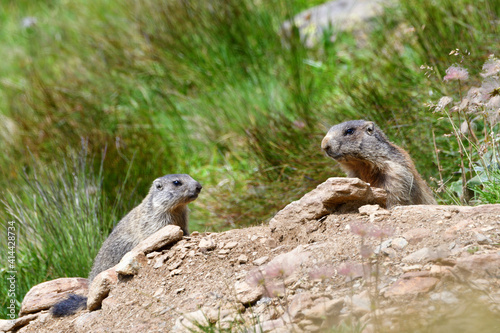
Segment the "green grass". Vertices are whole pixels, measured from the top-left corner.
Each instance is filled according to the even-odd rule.
[[[103,237],[122,215],[141,200],[154,178],[167,173],[188,173],[204,185],[202,195],[192,206],[191,230],[215,230],[259,223],[330,176],[343,174],[319,150],[320,141],[330,125],[350,119],[363,118],[376,121],[392,140],[409,151],[425,179],[438,178],[432,135],[434,129],[444,177],[448,183],[458,180],[459,160],[456,141],[442,135],[451,132],[449,123],[423,105],[437,100],[443,95],[458,95],[456,88],[442,81],[446,67],[462,60],[448,53],[453,49],[467,50],[470,74],[478,73],[490,53],[498,53],[500,5],[499,0],[469,1],[402,1],[400,7],[390,9],[373,23],[373,30],[362,43],[349,33],[338,33],[334,43],[326,39],[315,49],[305,49],[295,35],[285,42],[279,33],[281,23],[314,3],[307,1],[210,1],[181,2],[162,0],[130,1],[0,1],[0,47],[3,59],[0,65],[0,149],[0,186],[5,209],[0,210],[2,224],[12,219],[12,208],[31,218],[22,222],[21,237],[37,225],[35,206],[58,220],[62,234],[69,235],[76,220],[72,205],[60,207],[49,201],[36,201],[51,193],[55,196],[68,196],[63,181],[55,176],[67,167],[84,139],[87,143],[87,160],[107,149],[105,161],[90,160],[74,182],[92,179],[99,183],[99,195],[87,208],[87,214],[100,210],[103,219],[87,219],[88,226],[97,224],[96,232]],[[22,291],[41,280],[67,275],[85,276],[94,250],[74,249],[73,256],[80,257],[78,269],[58,255],[49,260],[45,251],[61,249],[55,236],[44,239],[43,234],[31,246],[37,246],[31,259],[18,255],[18,267],[25,269]],[[33,179],[36,169],[40,187],[31,189],[26,179]],[[26,27],[20,23],[27,17],[36,17],[36,24]],[[441,203],[451,203],[454,196],[440,193]],[[433,66],[432,76],[427,77],[421,65]],[[30,252],[28,245],[20,245],[19,251]],[[485,186],[486,193],[496,193],[495,181],[490,192]],[[472,79],[467,85],[478,84]]]

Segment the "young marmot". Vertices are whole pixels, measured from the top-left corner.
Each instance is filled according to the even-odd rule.
[[[90,282],[101,272],[118,264],[122,257],[142,241],[162,228],[170,224],[180,226],[186,236],[188,233],[188,204],[196,199],[202,188],[200,184],[187,174],[171,174],[159,178],[154,181],[147,195],[142,202],[126,215],[116,226],[101,247],[96,257],[91,271],[88,278]],[[70,297],[54,305],[51,310],[54,316],[65,316],[70,315],[81,309],[86,307],[87,298],[79,295],[70,295]]]
[[[387,200],[387,208],[397,205],[428,204],[436,204],[432,192],[415,168],[414,164],[407,152],[389,141],[384,134],[373,122],[361,120],[354,120],[345,122],[332,127],[322,141],[321,146],[328,156],[339,162],[341,167],[349,177],[356,177],[376,187],[385,189],[388,195]]]

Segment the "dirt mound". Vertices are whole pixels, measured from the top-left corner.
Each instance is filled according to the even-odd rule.
[[[451,331],[455,325],[467,331],[468,325],[481,332],[497,331],[499,326],[500,298],[499,286],[500,282],[500,204],[474,207],[444,206],[407,206],[386,210],[376,205],[366,205],[349,212],[330,211],[326,214],[301,215],[306,209],[299,201],[292,205],[293,214],[286,214],[287,207],[275,217],[269,225],[217,233],[193,233],[172,246],[147,255],[147,264],[133,277],[120,276],[100,310],[90,312],[86,310],[70,317],[59,319],[43,313],[19,332],[149,332],[186,331],[185,326],[193,328],[192,321],[232,331],[251,326],[263,332],[319,331],[337,324],[361,323],[367,332],[379,330],[399,332],[432,326],[435,331]]]

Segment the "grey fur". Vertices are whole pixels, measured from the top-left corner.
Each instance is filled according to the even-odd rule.
[[[131,211],[119,222],[105,241],[96,257],[91,271],[89,275],[89,281],[92,281],[96,275],[105,270],[118,264],[122,257],[140,242],[165,226],[170,224],[180,226],[185,235],[189,235],[188,228],[188,211],[187,204],[196,199],[202,188],[201,185],[187,174],[170,174],[154,180],[148,194],[140,204]]]

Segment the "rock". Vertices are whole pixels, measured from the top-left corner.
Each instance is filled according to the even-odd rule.
[[[0,319],[0,332],[5,332],[16,331],[21,328],[27,325],[32,321],[37,319],[40,315],[39,313],[35,313],[33,314],[28,314],[23,316],[16,319],[8,320]]]
[[[158,250],[168,245],[175,243],[183,238],[183,232],[180,227],[173,225],[167,225],[155,233],[139,243],[132,251],[141,252],[145,254]]]
[[[386,250],[391,246],[392,242],[393,241],[389,239],[384,241],[379,245],[376,246],[374,250],[374,253],[377,254],[382,253],[380,252],[386,253]]]
[[[238,246],[238,242],[234,241],[230,242],[228,242],[224,247],[224,249],[232,249]]]
[[[447,291],[443,291],[438,293],[433,293],[430,295],[430,299],[434,301],[440,301],[447,304],[457,304],[459,301],[457,297],[451,292]]]
[[[307,222],[313,221],[335,212],[357,211],[358,208],[366,204],[378,204],[385,207],[386,195],[384,190],[376,188],[372,188],[366,183],[357,178],[339,178],[330,178],[323,183],[317,186],[317,188],[306,194],[300,199],[289,204],[272,218],[269,223],[272,232],[277,234],[281,241],[290,236],[290,230],[295,229],[301,236],[305,237],[311,232],[308,229]]]
[[[41,283],[31,288],[25,296],[22,303],[19,315],[23,316],[30,313],[33,313],[48,309],[53,305],[66,298],[70,294],[74,294],[86,296],[88,292],[88,280],[83,278],[61,278]]]
[[[385,209],[383,209],[377,204],[373,205],[366,205],[359,207],[359,209],[358,210],[361,215],[377,215],[377,213],[382,213],[382,215],[388,214],[390,212]]]
[[[235,288],[236,296],[239,302],[246,306],[250,304],[254,304],[258,300],[261,298],[264,293],[264,289],[262,285],[258,285],[254,287],[250,286],[246,281],[235,282]]]
[[[402,259],[402,262],[407,263],[418,263],[423,262],[434,261],[438,259],[445,258],[449,255],[449,250],[444,248],[432,249],[426,247],[414,252],[407,256]]]
[[[155,251],[150,253],[149,253],[146,255],[147,259],[153,259],[162,253],[160,252]]]
[[[201,309],[196,311],[189,313],[183,315],[177,319],[173,328],[172,327],[172,332],[182,333],[187,332],[185,333],[198,332],[203,332],[200,326],[204,327],[208,327],[210,323],[208,321],[205,315]]]
[[[251,331],[254,332],[261,332],[265,333],[270,332],[275,332],[275,331],[285,327],[285,322],[280,318],[277,319],[264,321],[261,325],[257,325],[257,326],[261,326],[255,331]]]
[[[414,295],[428,292],[432,290],[439,281],[439,279],[432,277],[415,277],[408,279],[400,279],[393,284],[384,294],[385,297],[389,297],[410,295]]]
[[[397,250],[401,250],[405,248],[408,244],[408,241],[404,238],[394,238],[396,239],[392,239],[391,246],[393,248]]]
[[[290,20],[286,21],[282,24],[281,31],[282,38],[287,40],[292,36],[292,32],[294,25],[298,28],[300,39],[306,47],[311,48],[321,41],[325,34],[333,27],[337,31],[350,30],[361,31],[367,24],[370,19],[382,13],[384,0],[334,0],[308,9],[298,14]]]
[[[370,312],[371,310],[371,301],[369,295],[369,293],[365,290],[359,294],[353,295],[351,299],[351,297],[346,297],[345,302],[350,304],[352,305],[352,309],[354,313],[356,316],[360,316]]]
[[[261,244],[262,244],[268,248],[270,248],[271,249],[276,247],[277,246],[277,242],[274,239],[270,238],[264,238],[260,240]]]
[[[248,261],[248,257],[245,255],[244,254],[240,255],[237,259],[238,263],[241,264],[246,264]]]
[[[491,243],[491,241],[488,237],[481,233],[475,232],[475,234],[476,240],[478,244],[487,244]]]
[[[344,306],[344,300],[342,297],[337,299],[331,300],[323,302],[317,302],[314,306],[309,309],[306,309],[302,311],[306,318],[313,319],[323,319],[327,317],[334,317],[339,315],[341,310]]]
[[[183,261],[180,259],[178,260],[177,260],[171,263],[167,268],[171,271],[176,269],[180,267]]]
[[[452,268],[448,266],[436,265],[432,265],[430,269],[430,276],[441,277],[450,275],[452,271]]]
[[[292,298],[288,308],[288,313],[293,321],[298,318],[303,317],[302,311],[309,308],[313,306],[314,303],[312,298],[312,294],[308,291],[303,291]]]
[[[404,239],[405,239],[411,244],[416,244],[428,237],[432,234],[432,231],[428,229],[422,228],[417,228],[409,230],[402,235]]]
[[[120,261],[114,268],[115,272],[123,275],[136,275],[142,267],[146,264],[147,260],[144,253],[132,250],[124,255]]]
[[[267,260],[268,262],[269,257],[268,256],[264,256],[254,260],[253,263],[254,265],[259,266],[263,265]]]
[[[480,254],[476,255],[472,255],[462,258],[458,258],[456,264],[455,269],[481,276],[500,276],[500,255],[497,251],[496,253]]]
[[[89,289],[88,297],[87,302],[87,308],[91,311],[95,310],[101,307],[102,300],[107,297],[112,287],[117,283],[118,279],[117,273],[113,267],[98,274],[94,279]]]
[[[213,250],[216,248],[216,244],[214,240],[211,238],[206,237],[201,239],[198,246],[199,246],[200,250],[204,252]]]

